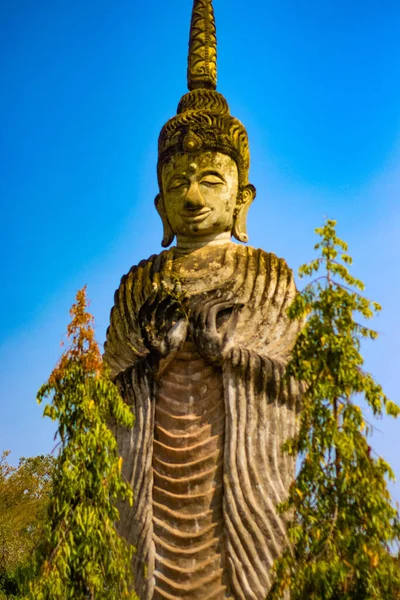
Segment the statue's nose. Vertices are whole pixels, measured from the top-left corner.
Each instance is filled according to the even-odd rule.
[[[200,190],[199,186],[197,182],[193,182],[188,189],[187,194],[185,200],[185,208],[191,210],[197,210],[203,208],[205,205],[205,203]]]

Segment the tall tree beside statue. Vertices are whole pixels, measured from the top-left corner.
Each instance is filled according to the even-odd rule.
[[[380,306],[360,295],[365,285],[350,274],[347,265],[351,265],[352,259],[347,253],[347,244],[336,236],[335,221],[327,220],[324,227],[316,230],[322,239],[315,247],[320,253],[320,257],[300,268],[300,277],[318,275],[296,298],[290,308],[290,317],[295,320],[307,318],[306,324],[296,342],[287,372],[289,376],[306,383],[298,434],[284,445],[287,453],[301,458],[299,471],[282,508],[294,512],[294,519],[288,530],[292,547],[286,550],[276,565],[277,578],[267,600],[279,600],[288,589],[292,600],[314,599],[335,600],[392,600],[400,597],[400,566],[392,553],[400,547],[400,515],[389,495],[387,481],[394,478],[391,468],[382,458],[375,456],[369,444],[372,427],[367,420],[362,406],[369,406],[376,418],[385,412],[395,418],[400,414],[400,408],[386,397],[380,385],[362,369],[363,359],[359,351],[362,339],[376,339],[377,333],[355,320],[354,314],[359,314],[364,322],[380,310]]]
[[[137,597],[131,590],[132,577],[130,565],[132,550],[117,534],[114,524],[120,516],[115,503],[120,498],[132,502],[132,491],[122,478],[121,472],[122,462],[118,455],[115,438],[109,428],[110,420],[128,427],[133,425],[133,416],[120,397],[114,384],[110,381],[94,336],[93,318],[87,311],[86,291],[84,287],[77,295],[77,301],[70,310],[72,320],[68,327],[69,346],[38,394],[38,403],[46,399],[52,400],[45,408],[44,414],[57,421],[61,450],[57,458],[44,541],[38,560],[40,564],[40,575],[31,585],[29,598],[33,600],[63,600],[70,598],[76,600],[125,598],[131,600]]]

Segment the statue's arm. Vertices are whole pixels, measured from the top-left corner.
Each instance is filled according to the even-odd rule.
[[[144,343],[140,328],[138,317],[139,310],[137,300],[134,293],[135,273],[131,271],[128,275],[123,277],[121,281],[121,285],[115,293],[115,304],[111,311],[110,322],[107,332],[105,346],[104,359],[110,368],[112,377],[116,378],[119,374],[124,372],[143,360],[149,353]]]

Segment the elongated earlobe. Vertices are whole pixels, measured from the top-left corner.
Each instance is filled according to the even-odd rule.
[[[174,239],[175,235],[169,222],[166,213],[165,209],[164,200],[160,193],[155,197],[155,206],[161,218],[163,225],[163,234],[162,247],[166,248],[170,246]]]
[[[240,200],[238,204],[233,226],[233,236],[239,241],[244,243],[248,242],[247,225],[247,217],[248,211],[256,195],[256,189],[252,184],[248,184],[242,191]]]

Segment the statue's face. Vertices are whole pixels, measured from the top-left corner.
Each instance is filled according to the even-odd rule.
[[[233,230],[234,212],[238,196],[238,170],[235,161],[227,155],[212,151],[195,154],[176,154],[162,167],[162,193],[166,215],[173,231],[177,237],[193,238],[216,235]]]

